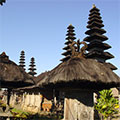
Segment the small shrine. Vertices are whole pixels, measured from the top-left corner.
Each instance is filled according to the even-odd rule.
[[[3,88],[7,88],[8,90],[8,103],[9,105],[10,93],[12,90],[12,89],[16,88],[21,87],[32,85],[34,84],[34,82],[32,78],[33,77],[31,77],[25,72],[23,68],[21,68],[16,64],[12,61],[8,59],[10,58],[5,54],[7,53],[3,52],[0,56],[0,85],[1,85],[0,87]]]

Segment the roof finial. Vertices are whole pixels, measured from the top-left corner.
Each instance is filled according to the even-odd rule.
[[[9,58],[4,51],[1,55],[0,53],[0,61],[5,62],[9,62]]]
[[[6,54],[7,53],[3,52],[2,53],[0,56],[6,56]]]
[[[96,7],[94,3],[92,6],[92,8],[95,8]]]

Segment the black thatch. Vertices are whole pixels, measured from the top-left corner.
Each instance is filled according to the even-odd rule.
[[[92,59],[78,58],[71,58],[71,59],[64,63],[59,64],[59,65],[48,73],[46,77],[42,77],[44,78],[36,85],[41,86],[49,86],[52,84],[55,88],[55,86],[60,85],[60,87],[63,87],[64,85],[69,87],[72,88],[73,86],[79,88],[89,88],[89,87],[93,89],[100,89],[113,87],[118,86],[120,85],[120,79],[106,64],[98,62],[97,61]]]
[[[103,63],[105,64],[112,70],[117,70],[117,67],[110,63]]]
[[[100,62],[104,62],[109,59],[113,58],[115,57],[111,54],[107,52],[106,54],[105,50],[106,50],[110,48],[111,48],[111,46],[103,42],[109,39],[104,35],[103,34],[107,32],[103,29],[101,28],[104,27],[103,22],[101,19],[99,11],[100,11],[94,4],[93,7],[90,11],[88,24],[87,27],[88,28],[90,29],[86,31],[85,34],[89,35],[83,40],[88,42],[88,46],[87,48],[88,54],[86,54],[86,57],[89,58],[95,59],[99,61]]]
[[[66,39],[67,41],[65,43],[66,46],[62,49],[65,50],[67,50],[63,53],[61,54],[65,56],[65,57],[60,60],[60,61],[64,62],[70,59],[71,57],[71,53],[72,55],[71,51],[70,46],[73,40],[74,41],[76,39],[74,31],[76,31],[74,29],[74,25],[73,27],[71,23],[67,28],[69,30],[66,32],[69,32],[65,35],[67,36]]]
[[[50,72],[49,70],[47,73],[47,71],[43,73],[42,73],[36,77],[33,78],[35,83],[35,85],[24,87],[19,88],[14,90],[15,91],[24,90],[22,91],[26,91],[29,90],[27,91],[34,89],[38,89],[36,88],[41,89],[38,87],[42,84],[40,83],[44,81],[42,80],[48,78],[48,76]]]
[[[21,51],[20,58],[19,66],[23,68],[25,70],[26,70],[25,67],[25,52],[23,51]]]
[[[29,70],[29,74],[33,76],[33,77],[38,73],[34,72],[36,71],[35,65],[36,67],[35,63],[35,59],[36,58],[32,57],[30,63],[29,67],[31,67],[27,70]]]
[[[32,77],[28,76],[30,75],[26,73],[23,68],[20,67],[12,61],[8,59],[10,58],[8,56],[7,57],[5,53],[4,53],[0,55],[0,83],[2,87],[13,88],[15,88],[25,86],[34,84],[34,80],[33,82]]]
[[[47,72],[42,73],[38,76],[36,77],[36,81],[38,81],[36,84],[37,87],[42,87],[42,83],[48,84],[46,80],[49,78],[49,75],[51,71],[47,71]]]

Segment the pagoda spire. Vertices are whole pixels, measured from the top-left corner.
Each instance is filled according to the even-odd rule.
[[[61,58],[61,61],[64,62],[71,58],[71,54],[72,54],[70,47],[70,45],[72,42],[73,41],[76,39],[74,31],[74,27],[71,23],[67,28],[68,29],[67,32],[66,37],[67,35],[66,39],[67,41],[65,43],[66,46],[62,49],[65,50],[67,50],[63,53],[61,54],[65,56],[62,60]]]
[[[38,73],[35,72],[36,69],[35,66],[36,66],[35,64],[35,60],[34,57],[32,57],[30,62],[30,66],[29,64],[30,68],[27,70],[30,70],[29,74],[33,76]]]
[[[84,40],[84,41],[88,42],[88,46],[87,51],[88,51],[87,58],[91,58],[95,59],[100,62],[104,62],[109,59],[114,58],[114,56],[108,52],[103,51],[106,50],[107,50],[112,47],[106,43],[103,42],[109,39],[104,35],[103,34],[107,32],[102,28],[104,27],[103,23],[102,18],[100,15],[100,14],[99,10],[100,11],[94,4],[92,8],[90,11],[89,18],[87,19],[89,19],[87,27],[90,30],[88,30],[84,33],[88,35]]]
[[[96,7],[94,3],[92,6],[92,8],[95,8]]]
[[[22,67],[25,71],[25,52],[23,51],[21,51],[20,58],[19,66]]]

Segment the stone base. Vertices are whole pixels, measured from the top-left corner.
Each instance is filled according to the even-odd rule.
[[[93,99],[93,93],[92,91],[88,91],[74,90],[70,91],[69,89],[68,93],[66,90],[65,95],[64,110],[64,120],[94,120]]]

